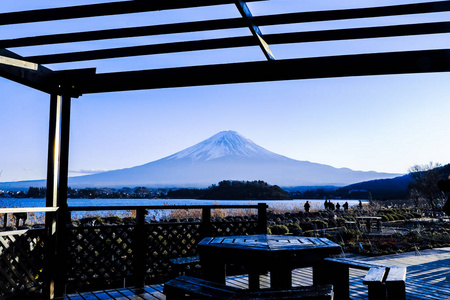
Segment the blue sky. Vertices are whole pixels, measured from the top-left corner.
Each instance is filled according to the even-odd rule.
[[[449,163],[450,140],[447,136],[450,113],[450,73],[354,77],[170,89],[86,95],[72,101],[72,117],[70,159],[71,176],[82,172],[117,169],[143,164],[170,155],[205,139],[222,130],[234,130],[268,150],[293,158],[359,170],[406,173],[413,164],[425,164],[431,161],[444,164]],[[0,182],[46,178],[49,99],[48,95],[0,78],[0,117],[2,128],[0,132]],[[272,51],[277,58],[322,56],[326,55],[435,48],[449,48],[449,34],[428,36],[319,43],[301,45],[271,46]],[[201,19],[212,12],[209,8],[179,13],[137,14],[132,18],[124,16],[103,18],[99,21],[84,20],[42,23],[2,28],[0,38],[32,35],[47,32],[66,32],[76,27],[85,30],[108,28],[116,24],[131,26],[159,23],[162,18],[172,22]],[[98,72],[130,69],[139,64],[151,68],[264,59],[258,47],[132,58],[119,61],[97,61]],[[254,15],[295,11],[341,8],[420,2],[416,1],[342,1],[339,5],[334,1],[273,0],[268,3],[249,3]],[[280,28],[262,28],[263,33],[291,30],[312,30],[449,20],[450,13],[425,16],[332,22],[319,22]],[[2,12],[61,5],[61,0],[21,1],[2,0]],[[78,43],[74,45],[55,45],[51,51],[75,51],[94,47],[98,44]],[[112,47],[148,43],[142,38],[100,43]],[[10,49],[24,55],[36,54],[48,49],[37,47]],[[217,14],[223,17],[237,16],[233,6],[223,6]],[[73,65],[48,65],[52,69],[89,66],[93,62],[81,62]],[[197,34],[199,38],[225,36],[231,32],[207,32]],[[172,41],[186,36],[155,37],[151,42]],[[99,1],[63,1],[69,4],[95,3]],[[231,34],[249,34],[244,29]]]

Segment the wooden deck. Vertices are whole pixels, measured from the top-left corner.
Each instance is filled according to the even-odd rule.
[[[434,299],[439,300],[450,299],[450,248],[443,248],[439,249],[426,250],[419,253],[408,253],[385,256],[372,258],[351,256],[352,258],[389,264],[394,265],[407,267],[407,276],[406,283],[407,299]],[[69,295],[64,299],[71,300],[106,299],[134,300],[147,299],[166,299],[162,292],[163,284],[147,286],[145,289],[123,288],[119,289]],[[350,273],[351,277],[351,299],[358,300],[368,299],[367,287],[362,284],[362,279],[365,275],[365,271],[352,269]],[[294,269],[293,276],[294,285],[312,285],[312,268]],[[248,284],[247,276],[231,276],[227,278],[227,284],[235,287],[246,288]],[[265,275],[261,277],[261,285],[265,287],[269,286],[269,276]]]

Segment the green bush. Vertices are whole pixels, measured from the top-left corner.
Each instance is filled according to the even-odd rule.
[[[353,241],[359,241],[363,234],[360,230],[356,229],[346,229],[341,232],[342,238],[346,241],[352,240]]]
[[[278,234],[283,235],[289,233],[289,230],[287,226],[283,225],[271,225],[273,226],[269,226],[270,233],[273,234]]]
[[[328,223],[322,220],[316,219],[318,220],[313,220],[310,222],[316,225],[318,229],[323,229],[328,227]]]
[[[387,222],[391,220],[390,219],[388,215],[379,215],[379,217],[381,217],[383,222]]]
[[[299,236],[303,235],[303,232],[301,226],[297,224],[289,223],[287,226],[290,233],[292,233],[294,235]]]

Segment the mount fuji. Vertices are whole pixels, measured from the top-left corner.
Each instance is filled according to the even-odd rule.
[[[155,187],[205,187],[223,180],[262,180],[274,185],[285,186],[319,186],[324,185],[343,186],[359,182],[377,179],[393,178],[401,174],[397,174],[357,171],[346,168],[335,168],[327,165],[292,159],[269,151],[261,147],[234,131],[223,131],[193,146],[169,156],[146,164],[130,168],[77,177],[70,177],[68,186],[75,187],[122,187],[127,186],[134,187],[138,186]]]

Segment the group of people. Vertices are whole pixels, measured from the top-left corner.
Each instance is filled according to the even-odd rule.
[[[325,209],[327,210],[336,211],[340,210],[341,206],[339,203],[336,203],[336,205],[330,200],[326,199],[324,205]],[[309,201],[306,201],[304,205],[304,208],[305,212],[309,212],[310,208],[310,204]],[[348,202],[345,202],[342,206],[345,211],[347,211],[349,207],[349,206]]]
[[[336,210],[340,210],[341,206],[339,203],[334,204],[331,200],[326,199],[324,204],[324,208],[327,210],[335,211]],[[342,206],[345,211],[347,211],[349,207],[349,206],[348,202],[345,202]]]

